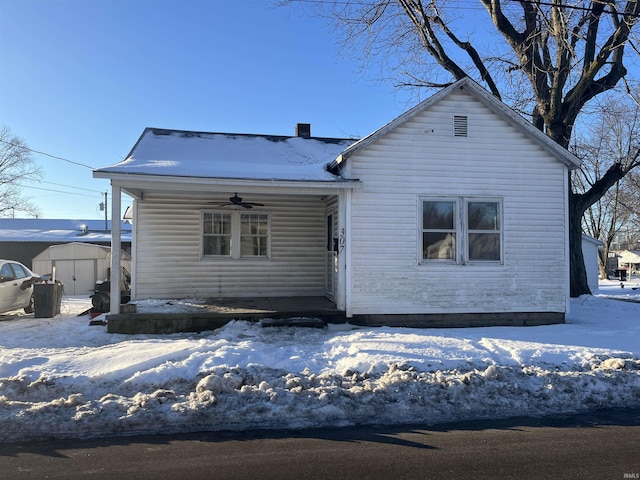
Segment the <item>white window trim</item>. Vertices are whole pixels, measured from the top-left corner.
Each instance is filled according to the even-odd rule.
[[[503,197],[467,196],[418,196],[418,234],[417,241],[418,263],[424,265],[441,265],[445,264],[452,265],[504,265],[504,218]],[[430,202],[451,202],[455,204],[455,224],[456,242],[455,249],[456,253],[454,260],[444,259],[427,259],[423,258],[422,242],[423,242],[423,202]],[[486,202],[497,203],[498,207],[500,246],[500,260],[469,260],[469,255],[467,215],[469,202]]]
[[[418,224],[418,258],[420,264],[449,264],[451,265],[460,263],[460,255],[461,239],[459,238],[460,232],[459,226],[462,208],[460,198],[456,197],[418,197],[418,215],[419,219]],[[455,250],[455,255],[453,259],[427,259],[423,258],[423,234],[424,230],[423,219],[423,202],[447,202],[454,203],[454,231],[456,235],[456,242],[454,246]]]
[[[462,224],[464,231],[464,263],[469,264],[489,264],[493,265],[498,264],[504,264],[504,230],[503,207],[503,198],[499,197],[462,197],[463,205]],[[468,210],[468,203],[473,203],[477,202],[496,203],[498,206],[498,215],[499,229],[495,232],[499,234],[499,243],[500,251],[498,260],[470,260],[468,240],[467,240],[470,230],[467,224]],[[487,233],[489,231],[483,231]]]
[[[199,254],[201,260],[209,259],[220,260],[252,260],[263,261],[271,259],[271,239],[272,235],[271,228],[271,213],[262,211],[241,211],[238,209],[229,210],[219,209],[213,210],[202,210],[200,217]],[[204,218],[205,214],[229,214],[231,217],[231,255],[204,255]],[[258,214],[267,216],[267,249],[266,256],[241,255],[241,216],[244,214]]]

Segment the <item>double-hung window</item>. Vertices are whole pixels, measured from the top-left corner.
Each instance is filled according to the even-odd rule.
[[[470,200],[466,200],[466,219],[465,226],[467,230],[467,259],[470,261],[501,261],[501,234],[500,205],[498,201]]]
[[[458,202],[449,200],[439,200],[435,201],[422,201],[422,240],[423,260],[456,260],[457,232],[456,224],[457,218]]]
[[[464,264],[468,262],[502,262],[502,203],[501,199],[489,198],[448,197],[433,199],[421,199],[421,228],[422,262],[446,261]]]
[[[225,212],[214,211],[202,213],[202,257],[218,257],[241,258],[249,257],[256,258],[269,258],[270,217],[268,213],[242,213],[238,211]]]

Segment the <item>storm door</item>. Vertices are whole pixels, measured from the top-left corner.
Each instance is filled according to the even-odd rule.
[[[327,210],[326,219],[326,296],[333,300],[335,297],[336,282],[338,270],[338,238],[336,234],[337,230],[337,217],[335,208]]]

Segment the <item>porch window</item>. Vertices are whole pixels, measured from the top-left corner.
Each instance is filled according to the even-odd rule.
[[[251,257],[269,257],[270,217],[268,213],[241,213],[237,211],[231,212],[202,212],[202,255],[206,257],[228,257],[232,258]]]
[[[221,256],[231,256],[231,251],[232,232],[231,223],[231,214],[217,213],[205,213],[203,217],[203,254],[206,256],[210,255]]]
[[[241,214],[241,231],[240,244],[241,256],[254,256],[267,257],[268,233],[268,227],[269,223],[267,214]]]
[[[421,199],[422,214],[421,225],[421,240],[422,262],[447,261],[465,264],[469,262],[502,262],[502,202],[498,199],[483,199],[475,198],[455,197],[453,198]]]

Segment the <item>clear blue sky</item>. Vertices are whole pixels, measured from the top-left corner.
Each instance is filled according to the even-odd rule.
[[[373,81],[373,73],[358,73],[356,65],[341,56],[328,20],[306,14],[298,8],[276,7],[276,0],[0,0],[0,125],[6,125],[32,149],[96,168],[112,165],[125,157],[146,126],[204,131],[293,135],[296,122],[311,122],[313,136],[362,137],[390,121],[411,106],[409,93],[397,93],[392,84]],[[107,181],[93,179],[90,169],[38,154],[32,155],[44,171],[43,182],[22,191],[41,208],[41,218],[102,219],[105,215],[97,208],[110,188]]]

